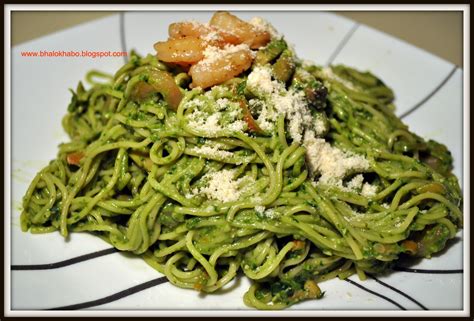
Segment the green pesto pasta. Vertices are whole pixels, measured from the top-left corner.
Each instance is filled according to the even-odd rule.
[[[388,269],[403,255],[427,257],[442,250],[462,225],[460,184],[452,173],[452,158],[445,146],[434,141],[427,141],[413,133],[394,115],[393,91],[374,75],[341,65],[326,67],[303,64],[287,46],[283,39],[277,39],[258,51],[250,69],[231,79],[208,89],[191,88],[186,68],[162,62],[152,55],[142,57],[132,52],[130,60],[113,77],[93,70],[87,74],[88,90],[79,82],[62,124],[71,141],[60,144],[58,156],[36,175],[23,199],[22,230],[34,233],[59,231],[64,237],[73,232],[90,232],[104,239],[116,248],[139,256],[176,286],[208,293],[217,292],[241,273],[254,282],[242,300],[249,306],[259,309],[282,309],[303,300],[323,298],[320,282],[338,277],[342,279],[356,273],[363,280],[367,273],[379,273]],[[254,85],[257,76],[269,78],[260,88]],[[166,83],[170,79],[177,85],[174,91]]]

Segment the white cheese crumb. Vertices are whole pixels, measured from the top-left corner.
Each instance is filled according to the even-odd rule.
[[[215,172],[208,173],[201,178],[207,181],[207,185],[203,187],[198,190],[197,188],[193,190],[194,195],[200,193],[205,194],[208,198],[218,200],[224,202],[230,202],[237,201],[240,197],[242,191],[239,187],[244,181],[248,181],[253,180],[249,177],[243,177],[238,179],[234,179],[235,170],[223,170]]]
[[[204,176],[203,179],[208,179],[207,185],[199,190],[199,192],[204,194],[210,198],[219,200],[223,202],[230,202],[238,200],[240,194],[238,188],[238,182],[235,180],[233,178],[235,172],[232,170],[223,170],[218,172],[209,173]]]
[[[255,211],[260,214],[263,214],[265,211],[265,206],[255,206]]]
[[[226,98],[220,98],[216,101],[217,107],[218,105],[218,110],[224,110],[231,102]]]
[[[279,217],[279,213],[274,211],[274,209],[269,209],[265,211],[264,211],[263,215],[267,218],[274,219]]]
[[[327,130],[325,122],[320,119],[316,119],[314,122],[314,129],[317,135],[321,135]]]
[[[304,92],[291,90],[286,92],[287,93],[282,95],[279,93],[273,93],[271,98],[279,114],[285,115],[289,121],[288,128],[290,136],[296,143],[301,143],[305,128],[310,126],[313,122],[313,118],[309,109],[304,100]]]
[[[247,81],[247,87],[262,99],[257,102],[254,100],[249,101],[251,109],[259,109],[260,113],[257,119],[258,125],[264,130],[269,131],[273,129],[279,115],[284,115],[288,121],[288,131],[292,139],[297,143],[301,143],[305,131],[310,131],[318,135],[322,134],[326,129],[323,121],[315,121],[307,104],[304,98],[304,94],[302,91],[286,90],[284,84],[272,79],[271,71],[268,66],[258,66],[249,75]]]
[[[365,183],[362,187],[362,189],[361,193],[363,196],[370,197],[376,195],[377,191],[377,186],[369,184],[370,183]]]
[[[215,96],[222,96],[226,95],[227,91],[227,90],[225,87],[221,86],[215,86],[210,89],[204,93],[205,96],[210,99],[214,99]]]
[[[277,31],[269,22],[261,17],[256,16],[258,17],[254,17],[248,22],[258,31],[265,31],[269,32],[272,38],[274,39],[278,38],[279,40],[283,36],[279,33]]]
[[[256,91],[266,94],[270,94],[273,92],[276,85],[271,78],[271,70],[266,67],[261,67],[259,66],[254,68],[254,69],[248,76],[247,82],[247,86]]]
[[[359,193],[361,195],[366,197],[370,197],[375,195],[377,191],[377,186],[370,184],[366,182],[364,184],[364,176],[361,174],[355,175],[344,187],[342,180],[338,178],[334,179],[329,182],[326,180],[318,181],[324,184],[330,183],[330,185],[335,186],[344,191]],[[316,181],[314,185],[317,185]],[[385,204],[388,206],[390,205]]]
[[[204,58],[198,64],[205,65],[210,65],[219,60],[226,57],[227,55],[241,51],[246,51],[251,52],[254,56],[253,50],[252,52],[247,44],[243,44],[235,45],[228,44],[221,48],[214,46],[207,46],[203,52]]]
[[[202,30],[204,33],[204,35],[202,35],[202,39],[207,42],[211,42],[210,43],[223,40],[222,39],[222,37],[219,33],[217,28],[213,26],[210,26],[209,23],[204,23],[194,20],[188,20],[184,22],[191,23],[194,27],[194,28],[198,30]]]
[[[233,122],[225,124],[221,124],[222,114],[220,111],[227,110],[229,106],[232,102],[226,98],[221,98],[216,101],[216,107],[217,111],[210,115],[199,110],[200,107],[204,107],[205,103],[203,101],[195,99],[186,103],[186,108],[198,107],[188,116],[188,126],[196,130],[205,131],[210,136],[217,136],[221,131],[226,130],[234,132],[243,131],[247,125],[244,120],[237,119],[239,115],[238,109],[229,113],[229,115],[235,119]]]
[[[258,118],[257,117],[257,122],[260,128],[265,131],[270,131],[274,128],[276,119],[276,115],[275,113],[271,113],[268,107],[264,106],[262,109],[260,114]]]
[[[196,109],[190,116],[189,126],[197,130],[206,131],[210,135],[216,135],[220,131],[224,129],[219,125],[220,113],[215,113],[207,117],[204,117],[202,112]]]
[[[217,31],[211,30],[207,33],[207,34],[203,36],[203,40],[207,42],[214,42],[222,40],[222,38]]]
[[[205,154],[210,155],[214,157],[225,158],[232,157],[234,153],[228,152],[230,151],[221,150],[216,146],[202,145],[204,146],[196,147],[192,148],[191,151],[201,154]]]
[[[335,185],[339,185],[341,184],[340,180],[349,173],[367,170],[369,167],[369,162],[362,156],[341,150],[332,146],[323,139],[314,137],[314,134],[307,132],[304,138],[304,145],[307,150],[307,159],[310,170],[313,174],[318,173],[321,175],[319,182],[324,184]]]
[[[363,180],[364,179],[362,174],[358,174],[347,184],[347,188],[352,191],[361,189],[362,188]]]
[[[226,126],[226,129],[231,131],[234,132],[240,132],[244,131],[244,129],[247,125],[245,121],[239,120],[238,121],[234,121],[234,122]]]

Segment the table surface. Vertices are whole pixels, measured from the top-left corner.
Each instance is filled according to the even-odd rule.
[[[360,11],[338,11],[336,13],[394,36],[436,55],[461,67],[463,66],[463,11],[416,11],[380,11],[376,12]],[[82,23],[110,15],[117,12],[49,12],[13,11],[11,17],[11,36],[12,46]]]

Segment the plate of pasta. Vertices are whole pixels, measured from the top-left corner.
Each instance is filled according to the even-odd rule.
[[[12,135],[11,310],[152,310],[158,313],[170,310],[248,310],[333,311],[463,310],[463,70],[439,58],[375,30],[328,12],[182,12],[126,12],[37,39],[12,49]],[[85,58],[25,57],[19,53],[29,50],[85,50],[84,45],[91,50],[128,52],[126,57]],[[319,31],[310,35],[300,30]]]

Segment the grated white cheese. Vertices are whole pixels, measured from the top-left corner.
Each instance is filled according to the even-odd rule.
[[[279,213],[275,211],[273,210],[275,209],[269,209],[265,211],[264,211],[263,215],[268,218],[273,219],[277,218],[279,217]]]
[[[271,131],[275,126],[276,117],[275,116],[276,114],[270,112],[269,108],[264,104],[264,105],[258,118],[257,117],[257,122],[260,128],[265,131]],[[251,107],[254,104],[250,104]]]
[[[191,151],[194,152],[201,154],[205,154],[210,155],[214,157],[225,158],[232,157],[234,153],[227,151],[218,149],[218,147],[213,145],[212,146],[206,145],[202,145],[204,146],[196,147],[192,148]]]
[[[327,130],[325,122],[320,119],[316,119],[314,122],[314,129],[317,135],[321,135]]]
[[[216,31],[214,30],[210,30],[207,34],[203,36],[203,39],[204,41],[212,43],[213,42],[221,41],[222,39],[221,35]]]
[[[364,178],[362,174],[357,174],[359,175],[354,176],[351,181],[348,182],[346,186],[341,186],[340,185],[341,189],[352,192],[360,192],[361,195],[366,197],[370,197],[375,195],[377,191],[377,186],[369,184],[370,183],[364,182],[366,183],[363,182]]]
[[[271,76],[271,72],[270,68],[257,66],[248,76],[247,82],[247,86],[256,91],[265,94],[271,94],[279,84],[276,81],[272,81]]]
[[[210,88],[212,89],[210,90],[205,92],[204,94],[207,98],[212,99],[217,96],[223,96],[227,94],[227,90],[225,87],[221,86],[215,86]]]
[[[200,30],[202,35],[203,32],[205,34],[201,36],[204,41],[211,43],[218,41],[222,41],[222,37],[217,29],[213,26],[209,25],[209,23],[204,23],[194,20],[188,20],[183,22],[187,23],[191,23],[195,29]]]
[[[279,115],[284,115],[288,121],[288,130],[291,138],[296,142],[301,143],[305,131],[310,131],[317,135],[321,134],[326,130],[324,122],[320,120],[315,122],[310,110],[304,98],[304,94],[302,91],[286,90],[284,84],[272,79],[271,71],[268,66],[258,66],[249,75],[247,81],[247,85],[249,89],[260,97],[260,101],[252,100],[249,102],[251,109],[260,109],[260,114],[257,120],[258,125],[264,130],[270,131],[274,128],[277,119]]]
[[[231,131],[234,132],[243,132],[245,127],[247,126],[246,122],[245,121],[237,120],[239,121],[235,121],[227,126],[226,125],[226,129]]]
[[[220,111],[226,110],[232,102],[226,98],[221,98],[216,101],[216,106],[218,111],[210,115],[201,111],[199,108],[204,107],[205,103],[201,100],[197,100],[197,99],[187,102],[185,108],[189,108],[198,107],[186,118],[189,120],[187,125],[196,130],[205,131],[210,137],[218,135],[220,131],[226,130],[234,132],[243,131],[247,125],[245,121],[237,119],[240,115],[238,109],[228,114],[230,116],[235,120],[227,124],[221,124],[222,114]]]
[[[342,185],[341,181],[349,172],[358,172],[366,170],[369,168],[369,162],[362,156],[341,150],[332,146],[323,139],[314,137],[314,134],[307,132],[304,138],[304,145],[307,150],[307,158],[309,167],[311,172],[320,174],[319,182],[324,184],[335,185]]]
[[[255,211],[260,214],[263,214],[265,211],[265,206],[255,206]]]
[[[204,51],[203,50],[204,58],[198,63],[201,65],[210,65],[221,59],[226,57],[227,55],[241,51],[247,51],[254,55],[256,54],[251,50],[247,44],[243,44],[235,45],[228,44],[221,48],[211,45],[206,47]],[[230,65],[226,67],[231,67]]]
[[[220,98],[216,101],[217,107],[218,105],[218,110],[224,110],[231,102],[226,98]]]
[[[362,174],[359,174],[355,176],[354,177],[351,181],[348,182],[347,187],[350,191],[360,190],[362,188],[363,180],[364,179]]]
[[[327,184],[332,185],[330,186],[335,186],[344,191],[350,192],[354,192],[366,197],[370,197],[375,195],[377,191],[377,186],[372,185],[366,182],[364,184],[364,178],[362,174],[355,175],[344,187],[343,180],[339,178],[335,178],[328,181],[325,179],[317,181],[319,182],[314,182],[313,186],[317,186],[318,183]]]
[[[208,173],[201,178],[207,181],[207,185],[203,187],[198,190],[197,188],[193,190],[193,194],[197,194],[200,193],[206,195],[208,198],[218,200],[224,202],[232,202],[238,200],[243,190],[238,187],[245,182],[250,181],[248,182],[250,185],[252,179],[249,177],[243,177],[238,179],[234,179],[235,170],[229,170],[224,170],[218,171],[216,172]]]
[[[271,98],[279,114],[287,115],[286,116],[289,122],[288,127],[290,136],[296,143],[301,143],[303,137],[303,133],[306,128],[311,126],[313,122],[313,118],[309,109],[304,100],[304,92],[291,90],[286,92],[286,94],[273,93]]]
[[[362,187],[361,195],[368,197],[370,197],[376,195],[377,191],[377,186],[369,184],[370,183],[365,183]]]
[[[273,25],[266,20],[261,17],[256,16],[252,18],[249,22],[257,31],[265,31],[269,32],[272,38],[278,38],[279,40],[283,36],[279,33],[277,31],[273,26]]]
[[[220,131],[224,129],[219,125],[220,117],[220,113],[215,113],[207,117],[204,115],[208,115],[198,110],[194,110],[190,116],[190,120],[188,124],[191,127],[196,130],[206,131],[210,136],[215,135]]]

